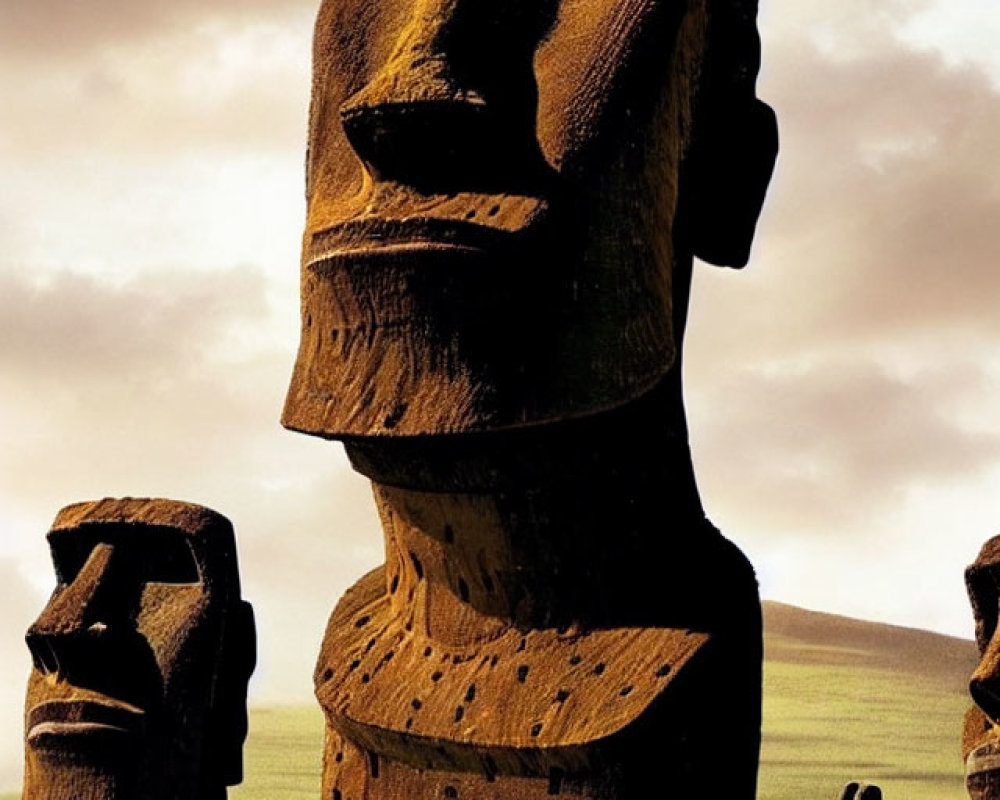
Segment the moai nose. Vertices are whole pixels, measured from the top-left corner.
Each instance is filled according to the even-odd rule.
[[[83,567],[69,585],[57,589],[41,614],[26,632],[26,641],[36,666],[42,673],[56,673],[65,671],[68,652],[73,642],[83,637],[100,637],[106,634],[113,623],[112,616],[120,602],[112,597],[114,586],[114,546],[107,544],[98,544],[94,548]]]
[[[375,179],[394,180],[423,188],[422,183],[433,183],[437,188],[463,178],[473,184],[462,188],[478,189],[477,180],[484,180],[489,169],[516,159],[537,162],[534,121],[538,97],[532,69],[533,52],[550,15],[545,2],[528,3],[521,0],[493,3],[480,0],[416,0],[411,20],[400,35],[387,61],[365,86],[341,104],[340,115],[347,139]]]

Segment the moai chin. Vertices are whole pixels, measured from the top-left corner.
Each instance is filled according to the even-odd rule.
[[[255,662],[254,618],[250,605],[241,599],[234,536],[229,520],[204,507],[175,501],[127,498],[75,504],[60,510],[48,536],[58,584],[47,606],[25,636],[33,658],[26,699],[24,800],[225,800],[226,787],[242,780],[242,746],[247,732],[246,690]]]
[[[775,117],[754,95],[759,53],[754,3],[731,0],[552,0],[485,3],[468,0],[325,0],[316,25],[307,176],[308,213],[303,245],[301,343],[282,419],[288,428],[345,442],[353,466],[372,479],[386,539],[386,564],[349,589],[331,617],[314,678],[327,723],[322,796],[336,800],[410,797],[529,798],[568,794],[599,799],[674,792],[750,799],[755,793],[760,711],[760,614],[755,581],[748,561],[705,520],[691,466],[681,391],[680,359],[693,255],[729,267],[744,265],[777,150]]]
[[[972,800],[1000,800],[1000,728],[997,723],[1000,718],[1000,638],[997,627],[1000,604],[1000,535],[990,539],[983,545],[975,561],[965,570],[966,585],[975,620],[975,636],[981,659],[970,680],[970,693],[975,703],[966,713],[962,738],[962,754],[966,767],[966,788]]]

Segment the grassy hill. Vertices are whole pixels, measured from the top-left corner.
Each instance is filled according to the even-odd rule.
[[[761,800],[834,799],[847,779],[866,778],[881,785],[888,800],[965,800],[959,742],[962,716],[968,704],[966,684],[977,658],[972,642],[921,631],[812,612],[776,603],[765,603],[764,734],[759,795]]]
[[[764,730],[759,793],[760,800],[836,800],[844,783],[851,779],[868,779],[881,785],[888,800],[965,800],[959,751],[960,722],[967,705],[966,682],[976,660],[974,646],[969,641],[916,630],[856,620],[765,602]],[[243,785],[230,791],[230,800],[315,800],[318,796],[323,724],[321,714],[314,707],[254,709],[251,713],[251,734],[246,747],[246,778]]]

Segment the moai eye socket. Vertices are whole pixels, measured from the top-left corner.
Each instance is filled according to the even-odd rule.
[[[96,546],[102,542],[115,547],[115,559],[120,566],[119,574],[130,576],[135,583],[194,584],[200,581],[199,569],[189,541],[185,536],[171,529],[148,526],[103,526],[97,530],[85,531],[54,532],[50,536],[50,545],[57,578],[61,586],[69,585],[75,580]]]
[[[141,547],[136,547],[133,552],[135,575],[143,583],[186,584],[198,583],[200,579],[198,567],[188,539],[172,530],[150,528],[149,535],[142,535]]]

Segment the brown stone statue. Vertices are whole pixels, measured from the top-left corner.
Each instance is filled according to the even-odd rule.
[[[997,629],[998,615],[1000,608],[1000,536],[989,539],[984,545],[974,563],[967,568],[965,575],[966,584],[975,620],[975,637],[982,659],[970,679],[970,692],[976,705],[967,712],[963,729],[962,755],[966,765],[966,786],[972,800],[1000,800],[1000,729],[997,724],[1000,719],[1000,636]]]
[[[241,599],[234,536],[229,520],[204,507],[173,501],[125,498],[75,504],[61,510],[48,535],[58,584],[47,606],[26,633],[34,663],[27,690],[24,800],[225,800],[226,787],[242,780],[242,746],[247,731],[246,689],[255,661],[254,619],[250,605]]]
[[[331,617],[314,678],[327,723],[323,786],[324,798],[634,798],[654,792],[751,799],[755,794],[760,714],[760,610],[752,568],[704,517],[691,465],[681,391],[680,360],[693,255],[731,267],[744,265],[777,150],[775,117],[754,95],[759,56],[755,2],[740,0],[508,0],[324,0],[316,29],[307,175],[308,212],[303,251],[301,343],[282,422],[292,429],[344,442],[354,467],[372,479],[385,534],[386,564],[350,588]]]

